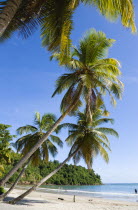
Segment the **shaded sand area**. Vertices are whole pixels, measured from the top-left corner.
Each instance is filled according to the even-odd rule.
[[[65,195],[48,193],[40,192],[33,192],[17,205],[11,205],[4,203],[0,203],[0,210],[55,210],[53,209],[64,210],[91,210],[138,210],[138,205],[137,201],[136,203],[117,201],[110,200],[88,197],[76,196],[76,201],[74,204],[73,200],[73,196],[71,195]],[[19,190],[15,189],[9,196],[9,199],[13,197],[16,197],[24,191],[25,190]],[[57,198],[61,198],[65,200],[62,200]]]

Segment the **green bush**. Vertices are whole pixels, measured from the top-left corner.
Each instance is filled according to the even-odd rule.
[[[4,188],[2,187],[0,187],[0,195],[1,195],[6,192]]]
[[[94,170],[89,170],[81,166],[78,166],[65,164],[56,174],[49,179],[44,184],[66,185],[93,185],[102,184],[102,182],[100,176],[97,174],[95,174]],[[60,163],[56,160],[52,162],[51,161],[47,163],[42,161],[37,167],[30,164],[29,165],[25,171],[25,172],[21,178],[19,184],[31,184],[36,183],[46,176],[51,172],[58,167]],[[19,172],[18,170],[11,178],[10,177],[9,183],[13,183],[17,177]],[[7,173],[13,165],[5,165],[5,173]],[[12,163],[14,164],[14,160]]]

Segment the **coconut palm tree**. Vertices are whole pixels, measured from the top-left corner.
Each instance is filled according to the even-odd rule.
[[[66,66],[69,72],[70,73],[65,74],[58,79],[56,83],[56,89],[53,95],[60,93],[65,90],[67,90],[63,99],[61,103],[61,108],[62,114],[59,118],[47,132],[30,150],[13,168],[1,181],[1,185],[5,183],[27,160],[40,146],[51,134],[68,114],[73,114],[82,104],[86,103],[86,112],[88,118],[92,119],[92,114],[94,109],[102,105],[106,110],[102,96],[109,92],[112,104],[116,104],[113,96],[120,100],[123,87],[123,85],[118,78],[121,73],[119,69],[119,62],[115,59],[111,58],[107,58],[106,51],[108,51],[108,48],[112,46],[114,40],[106,38],[105,34],[101,32],[97,32],[91,29],[86,35],[83,40],[80,41],[78,48],[73,48],[73,50],[68,58],[68,62]],[[59,55],[56,55],[57,60]]]
[[[21,4],[22,0],[10,0],[8,1],[1,1],[0,4],[0,36],[2,36],[7,28],[10,24]]]
[[[82,158],[84,159],[89,169],[91,169],[92,161],[93,163],[93,158],[100,153],[100,154],[107,163],[109,159],[107,150],[110,150],[110,143],[107,134],[113,135],[117,137],[118,137],[118,133],[113,129],[112,128],[100,127],[101,124],[109,122],[113,123],[113,119],[105,118],[102,117],[103,111],[99,109],[94,112],[92,122],[87,121],[86,112],[84,113],[79,112],[77,115],[78,119],[77,124],[65,123],[59,126],[59,129],[67,127],[69,128],[69,135],[66,140],[66,141],[71,148],[71,149],[68,156],[59,166],[59,167],[52,172],[24,193],[11,201],[10,202],[11,204],[15,204],[29,194],[34,190],[45,182],[59,170],[63,167],[66,162],[72,157],[73,157],[75,163],[76,163]]]
[[[22,135],[25,133],[28,135],[23,136],[16,141],[15,143],[15,147],[16,147],[18,152],[21,152],[22,155],[24,155],[28,153],[34,144],[35,145],[38,141],[38,140],[42,138],[43,136],[51,127],[56,121],[57,120],[55,115],[53,114],[45,114],[41,117],[39,112],[36,112],[34,118],[34,125],[36,126],[28,125],[24,126],[17,129],[17,133],[18,135]],[[51,134],[47,140],[35,151],[31,157],[31,161],[33,165],[37,165],[39,164],[41,160],[45,160],[47,163],[49,160],[49,154],[50,154],[54,157],[58,152],[56,146],[53,144],[56,144],[61,147],[63,147],[63,144],[61,140],[57,135],[53,135]]]
[[[87,32],[85,37],[81,40],[78,47],[74,47],[70,53],[66,66],[69,73],[64,74],[57,80],[56,84],[56,88],[52,96],[56,94],[60,94],[62,92],[67,89],[67,91],[64,96],[61,103],[61,111],[62,113],[66,112],[71,105],[73,100],[77,99],[76,106],[73,102],[73,107],[69,114],[73,114],[78,108],[80,106],[85,102],[86,104],[86,116],[92,121],[92,113],[96,106],[103,106],[106,112],[106,108],[104,104],[103,95],[109,94],[111,104],[116,105],[115,96],[117,99],[121,99],[122,92],[123,88],[123,83],[117,78],[121,75],[121,71],[119,70],[120,64],[118,60],[111,58],[107,58],[107,52],[108,48],[112,46],[115,40],[111,39],[107,39],[105,34],[102,32],[92,29]],[[60,62],[60,55],[56,53],[51,56],[55,58]]]
[[[41,32],[42,44],[47,47],[50,51],[54,52],[58,50],[63,54],[67,54],[71,43],[70,37],[71,31],[73,27],[73,15],[76,9],[81,3],[85,5],[91,5],[100,11],[100,13],[110,20],[121,19],[123,26],[130,28],[133,32],[136,31],[134,20],[134,8],[132,0],[116,0],[118,1],[112,0],[66,0],[4,0],[0,2],[0,31],[1,41],[2,41],[10,37],[15,31],[19,31],[19,33],[24,39],[31,35],[37,28],[41,27]]]
[[[56,120],[56,116],[52,114],[45,114],[41,117],[39,112],[36,112],[34,118],[34,122],[35,126],[29,125],[23,126],[18,128],[17,130],[17,134],[19,135],[28,134],[24,136],[23,136],[17,140],[14,144],[14,146],[17,150],[18,153],[19,151],[22,155],[26,155],[28,153],[32,146],[33,146],[38,142],[40,138],[42,138],[45,133],[53,124]],[[42,160],[48,162],[49,160],[49,154],[53,156],[54,158],[57,153],[58,152],[56,146],[53,144],[56,144],[61,147],[63,146],[63,144],[59,137],[57,135],[53,135],[51,134],[47,140],[38,148],[28,160],[19,174],[19,175],[11,187],[5,194],[1,195],[1,199],[5,198],[10,192],[14,189],[25,170],[30,162],[30,160],[32,164],[36,166],[39,165],[40,161]]]
[[[108,138],[107,135],[112,135],[118,138],[118,134],[114,129],[105,127],[101,127],[101,125],[110,122],[113,124],[114,120],[110,118],[102,117],[105,113],[100,109],[96,109],[98,110],[95,110],[92,117],[93,119],[91,122],[87,120],[86,111],[84,113],[80,112],[79,111],[76,115],[77,119],[77,123],[76,124],[70,123],[65,123],[60,125],[58,129],[67,128],[69,129],[69,135],[65,140],[69,146],[72,146],[69,155],[73,153],[76,149],[78,147],[80,148],[79,149],[73,157],[74,163],[75,165],[79,162],[81,158],[84,159],[84,160],[87,165],[88,169],[92,169],[92,166],[93,160],[96,156],[100,154],[104,160],[108,163],[109,159],[108,153],[107,150],[110,150],[110,143]]]

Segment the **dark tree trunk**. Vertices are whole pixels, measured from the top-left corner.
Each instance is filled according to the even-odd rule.
[[[14,204],[18,202],[28,195],[29,194],[34,190],[45,182],[60,170],[66,163],[71,158],[76,154],[79,149],[79,146],[75,151],[66,158],[56,169],[44,178],[39,182],[32,187],[24,193],[11,201],[9,201],[10,204]]]
[[[25,165],[24,166],[17,178],[10,188],[7,192],[1,195],[0,196],[0,200],[2,200],[15,188],[18,183],[18,182],[26,169],[27,168],[29,163],[30,163],[31,158],[29,158],[29,159]]]
[[[1,37],[7,28],[15,14],[16,14],[16,12],[18,9],[22,1],[23,0],[9,0],[7,3],[7,4],[1,12],[0,15],[0,37]]]
[[[41,145],[44,141],[46,141],[49,136],[57,127],[61,122],[70,112],[75,106],[77,103],[79,99],[82,89],[82,87],[81,87],[79,92],[69,107],[60,117],[51,128],[41,139],[37,142],[23,158],[16,164],[0,182],[0,185],[3,186],[9,179],[18,169],[22,167],[22,166],[28,159]]]

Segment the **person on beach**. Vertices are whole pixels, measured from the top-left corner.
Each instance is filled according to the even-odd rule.
[[[137,189],[135,189],[135,194],[137,194]]]

